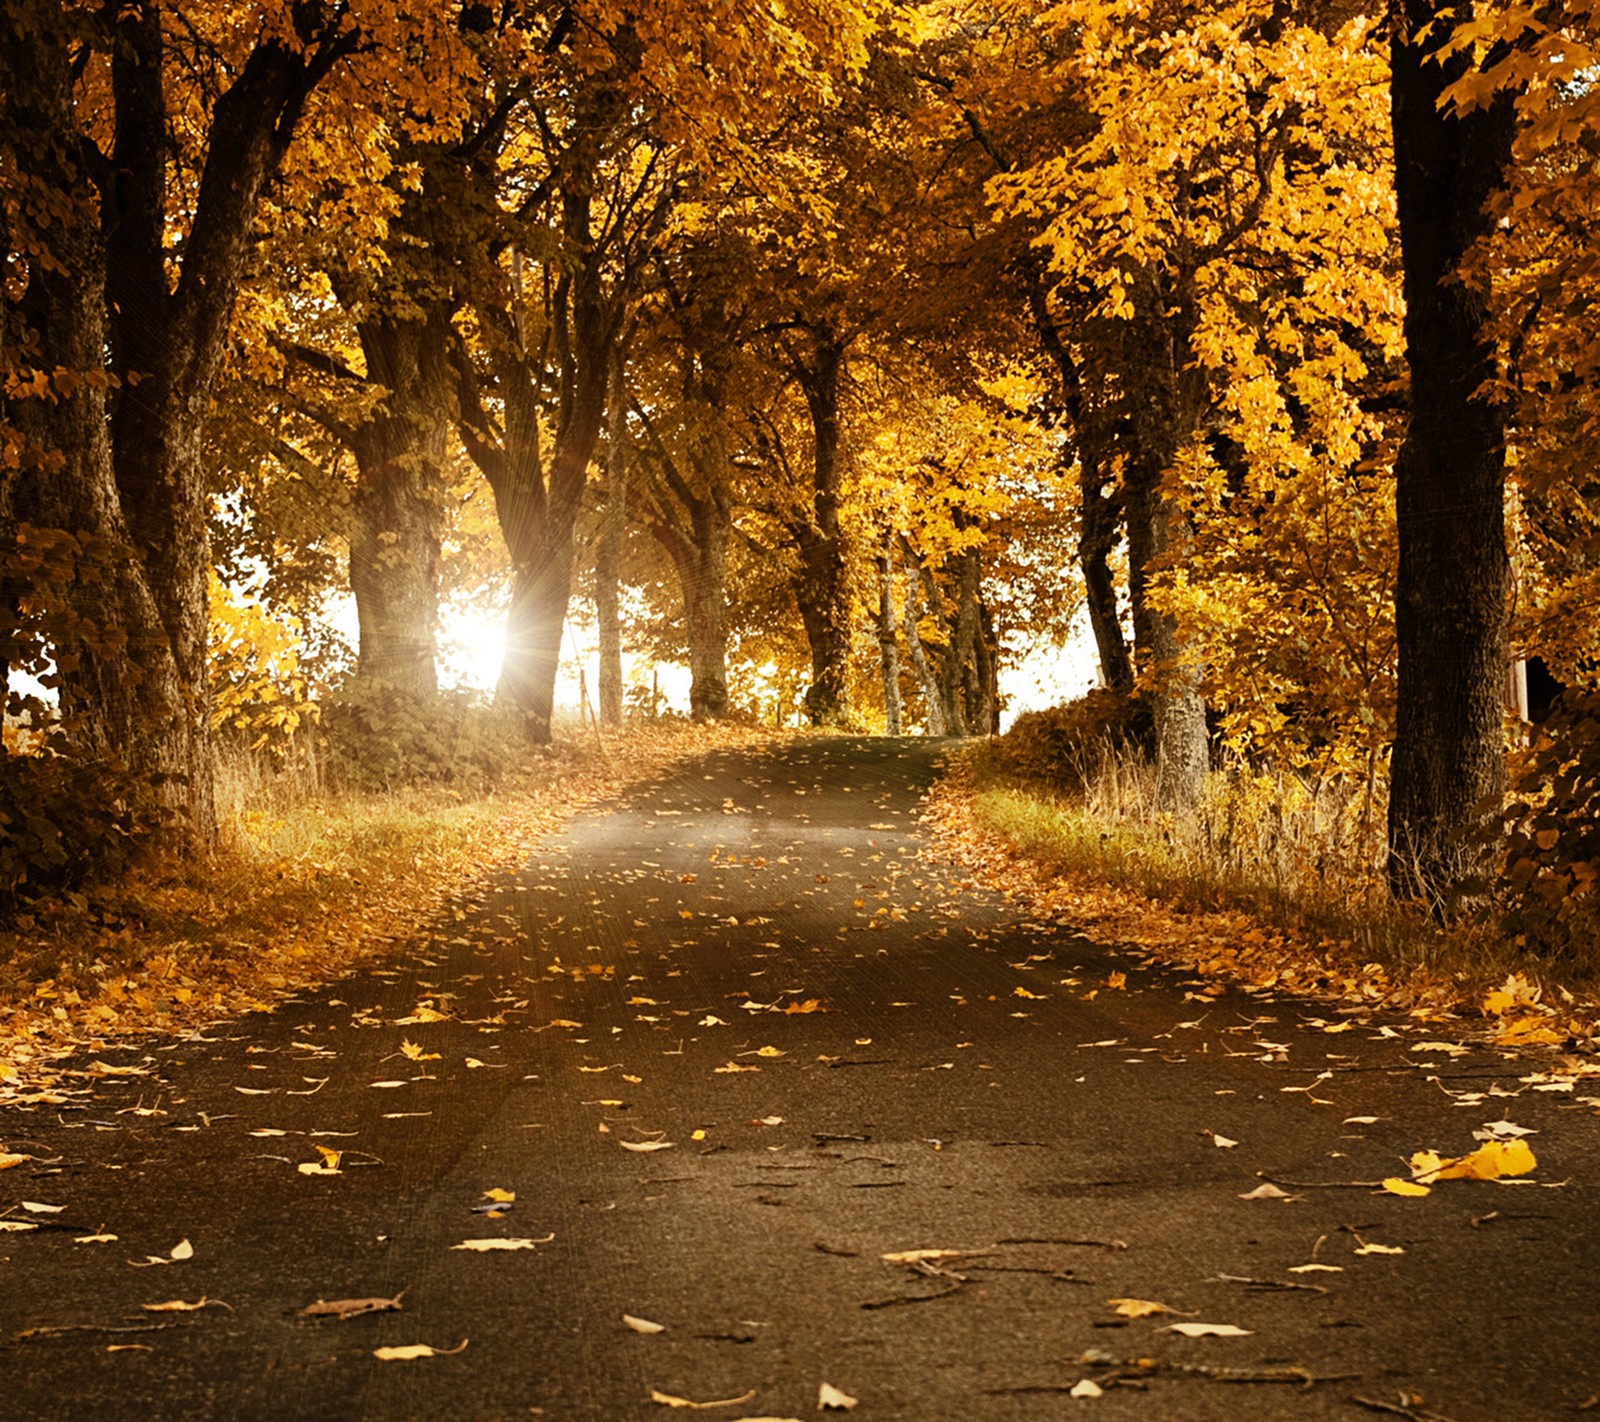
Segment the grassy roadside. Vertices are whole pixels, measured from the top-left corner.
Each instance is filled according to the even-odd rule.
[[[490,878],[519,862],[533,840],[622,788],[712,747],[762,743],[772,731],[669,723],[607,735],[604,746],[574,732],[490,792],[472,798],[436,786],[375,793],[322,793],[287,780],[224,788],[223,842],[206,863],[135,875],[122,885],[38,908],[0,934],[0,1102],[52,1099],[58,1085],[51,1065],[72,1052],[101,1050],[113,1037],[188,1029],[244,1011],[267,1009],[291,991],[338,977],[406,937]]]
[[[1552,973],[1482,928],[1446,932],[1382,899],[1381,886],[1304,855],[1306,834],[1279,814],[1272,826],[1272,844],[1240,831],[1232,844],[1221,844],[1216,824],[1204,819],[1186,831],[1163,817],[1136,813],[1137,797],[1121,794],[1114,814],[1088,796],[1060,797],[1022,786],[998,772],[985,745],[959,751],[928,801],[924,812],[943,853],[963,865],[976,880],[1026,903],[1032,912],[1066,919],[1097,939],[1128,944],[1154,960],[1192,971],[1209,984],[1298,992],[1348,1009],[1388,1007],[1425,1021],[1459,1020],[1501,1046],[1595,1049],[1600,1011],[1591,982],[1564,987]]]

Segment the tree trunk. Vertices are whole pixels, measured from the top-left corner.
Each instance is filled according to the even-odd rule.
[[[620,361],[614,365],[609,401],[605,497],[595,549],[595,596],[598,639],[598,693],[600,722],[609,727],[621,726],[623,718],[623,683],[621,645],[620,587],[623,537],[626,530],[628,458],[626,422],[626,395]]]
[[[893,589],[892,536],[887,534],[876,560],[879,579],[879,596],[877,624],[885,710],[885,733],[897,737],[903,734],[903,713],[900,689],[900,667],[894,611]]]
[[[1183,444],[1197,429],[1204,398],[1203,379],[1193,368],[1189,343],[1195,320],[1192,303],[1173,299],[1162,287],[1144,293],[1149,311],[1134,323],[1130,365],[1132,445],[1125,462],[1125,498],[1136,650],[1147,683],[1156,739],[1157,799],[1161,807],[1183,813],[1198,804],[1210,763],[1201,669],[1187,654],[1174,616],[1156,607],[1149,595],[1149,580],[1157,564],[1179,552],[1190,535],[1187,521],[1162,490],[1163,479]]]
[[[729,524],[725,518],[713,518],[713,526],[703,531],[694,572],[684,579],[683,586],[691,676],[691,712],[696,720],[718,719],[727,714],[729,702],[726,675],[726,558]]]
[[[908,544],[903,550],[905,557],[905,591],[903,619],[909,655],[923,692],[929,736],[941,738],[951,733],[949,720],[946,714],[943,692],[928,658],[919,627],[922,607],[924,603],[921,564],[914,550]]]
[[[1455,9],[1430,0],[1405,0],[1393,31],[1391,95],[1411,386],[1411,420],[1396,466],[1399,558],[1396,593],[1398,683],[1389,816],[1389,879],[1397,895],[1425,898],[1438,912],[1484,856],[1471,837],[1497,807],[1504,790],[1503,687],[1507,658],[1509,565],[1505,539],[1505,411],[1474,393],[1494,374],[1494,343],[1486,332],[1487,306],[1481,290],[1455,279],[1464,254],[1491,226],[1485,208],[1510,163],[1514,115],[1509,94],[1465,118],[1438,110],[1440,96],[1471,62],[1465,54],[1437,64],[1431,55],[1446,33],[1421,34],[1425,26],[1448,25]]]
[[[1081,518],[1078,558],[1103,681],[1111,689],[1128,694],[1134,687],[1134,668],[1118,610],[1116,589],[1110,563],[1122,514],[1121,494],[1108,488],[1112,462],[1108,404],[1087,389],[1083,370],[1063,338],[1049,309],[1046,265],[1041,257],[1033,256],[1026,265],[1028,303],[1037,334],[1060,374],[1065,409],[1072,423],[1079,478]]]
[[[826,326],[815,333],[813,360],[797,364],[796,373],[806,398],[812,424],[814,456],[812,493],[807,516],[791,525],[800,556],[796,598],[811,652],[812,682],[805,695],[805,708],[812,726],[843,727],[852,721],[847,670],[851,641],[844,552],[839,517],[841,474],[839,455],[840,386],[846,345]]]
[[[64,35],[43,24],[15,30],[10,11],[0,10],[0,111],[20,185],[55,198],[54,221],[35,229],[20,214],[9,235],[13,249],[28,256],[26,289],[4,312],[7,354],[19,367],[0,409],[10,457],[4,461],[10,527],[3,557],[10,608],[29,601],[39,608],[39,629],[58,668],[60,710],[69,744],[87,759],[156,786],[157,799],[176,812],[189,808],[189,782],[208,768],[195,763],[191,719],[170,638],[125,518],[115,478],[104,368],[109,338],[100,198],[62,136],[75,133],[69,53]]]
[[[1122,624],[1110,558],[1116,543],[1122,512],[1122,498],[1106,491],[1106,476],[1097,452],[1080,442],[1081,525],[1078,546],[1079,567],[1084,581],[1086,602],[1104,684],[1123,695],[1132,691],[1134,682],[1133,663]]]
[[[352,432],[351,444],[359,473],[350,539],[350,580],[359,619],[358,687],[395,694],[415,706],[428,702],[437,692],[436,668],[439,566],[447,458],[449,310],[438,306],[422,322],[377,315],[357,324],[370,380],[386,391],[372,418]]]

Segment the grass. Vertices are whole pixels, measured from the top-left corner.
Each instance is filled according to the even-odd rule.
[[[628,782],[665,771],[679,760],[717,744],[742,744],[771,736],[741,728],[665,723],[608,735],[604,745],[574,729],[491,786],[470,793],[431,784],[369,792],[328,787],[320,766],[308,760],[281,766],[246,754],[226,758],[218,774],[219,844],[201,861],[154,863],[117,883],[34,906],[0,934],[0,1095],[31,1083],[61,1054],[131,1032],[174,1030],[271,1004],[289,991],[341,975],[475,893],[491,876],[519,862],[534,839]]]
[[[1238,763],[1212,775],[1202,804],[1192,816],[1175,817],[1155,805],[1153,768],[1130,752],[1100,755],[1078,793],[1067,794],[1007,776],[986,747],[978,747],[956,776],[945,818],[955,817],[981,857],[1011,865],[1000,878],[1027,881],[1032,893],[1066,895],[1078,916],[1142,944],[1250,981],[1266,977],[1300,987],[1444,1006],[1475,1006],[1489,989],[1515,972],[1554,977],[1484,922],[1464,922],[1443,930],[1418,907],[1394,902],[1384,881],[1384,808],[1381,787],[1331,779],[1318,783],[1293,775],[1257,773]],[[1187,952],[1185,937],[1220,951]]]

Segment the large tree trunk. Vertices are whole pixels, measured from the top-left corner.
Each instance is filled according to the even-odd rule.
[[[1148,686],[1156,742],[1158,803],[1164,808],[1180,812],[1192,809],[1200,799],[1209,765],[1209,748],[1201,670],[1184,647],[1175,617],[1156,606],[1149,594],[1150,576],[1157,565],[1180,551],[1190,535],[1187,521],[1162,490],[1163,479],[1185,441],[1195,433],[1204,402],[1203,378],[1194,371],[1189,342],[1194,320],[1192,303],[1174,299],[1160,287],[1144,294],[1150,310],[1134,323],[1129,373],[1132,446],[1125,462],[1125,502],[1137,657]]]
[[[1398,683],[1389,816],[1389,878],[1397,894],[1424,897],[1438,910],[1484,854],[1471,837],[1497,807],[1505,784],[1503,729],[1509,568],[1504,529],[1505,415],[1498,403],[1473,397],[1494,372],[1494,346],[1485,329],[1487,313],[1483,292],[1454,278],[1469,247],[1490,229],[1485,207],[1510,163],[1514,115],[1510,95],[1464,118],[1438,109],[1441,96],[1471,61],[1463,54],[1441,64],[1432,58],[1456,11],[1434,0],[1404,0],[1393,34],[1391,94],[1411,388],[1411,421],[1396,466],[1399,555],[1396,595]]]
[[[607,726],[621,726],[623,718],[622,628],[620,602],[622,550],[627,518],[627,482],[629,461],[626,424],[626,394],[621,361],[614,363],[609,399],[605,497],[595,547],[595,596],[598,645],[598,696],[600,721]]]
[[[844,727],[852,720],[847,670],[851,640],[845,561],[839,514],[841,480],[840,453],[840,389],[846,345],[826,326],[816,333],[812,358],[795,369],[806,398],[812,425],[814,461],[810,506],[805,516],[795,521],[791,528],[801,558],[795,593],[811,654],[813,680],[804,697],[809,722],[818,727]]]
[[[20,24],[14,6],[0,6],[0,83],[7,137],[19,171],[38,178],[37,194],[64,194],[67,208],[40,231],[29,273],[37,326],[71,350],[70,380],[105,384],[107,355],[117,384],[107,446],[104,398],[86,392],[64,403],[51,434],[64,465],[39,482],[34,512],[95,546],[132,546],[127,564],[106,574],[117,591],[99,601],[115,613],[85,641],[86,657],[63,661],[64,702],[77,707],[111,756],[157,785],[166,804],[184,813],[188,837],[204,844],[216,831],[208,698],[208,493],[200,456],[202,428],[248,253],[260,193],[282,159],[308,93],[357,40],[353,29],[336,39],[309,7],[295,18],[306,27],[304,53],[293,53],[275,40],[258,43],[211,109],[205,160],[195,189],[175,287],[171,284],[167,187],[170,158],[160,8],[150,0],[126,0],[114,10],[109,96],[114,106],[114,147],[104,158],[81,132],[73,102],[75,46],[84,39],[73,16],[33,6]],[[36,258],[63,243],[65,278],[48,284]],[[88,168],[98,188],[101,235],[91,238]],[[104,480],[108,458],[115,488]]]
[[[714,496],[704,499],[693,512],[694,558],[688,568],[682,569],[691,680],[691,712],[696,720],[715,719],[726,716],[729,702],[726,673],[727,628],[726,562],[731,519],[726,503]]]
[[[350,443],[359,468],[350,539],[350,583],[357,607],[360,637],[356,684],[364,690],[394,694],[416,707],[437,693],[436,669],[439,565],[446,477],[449,375],[447,367],[450,317],[447,308],[437,307],[421,321],[378,315],[357,323],[370,380],[386,390],[373,416],[353,432]]]
[[[157,786],[158,798],[179,812],[188,805],[187,782],[196,772],[183,684],[144,564],[134,549],[116,484],[107,408],[105,255],[98,195],[62,137],[74,132],[70,59],[64,36],[43,25],[16,31],[9,11],[0,11],[0,111],[19,183],[56,198],[54,221],[33,229],[22,216],[8,234],[10,247],[27,258],[27,287],[4,315],[8,355],[17,361],[16,381],[0,408],[6,439],[7,542],[1,550],[10,612],[29,602],[37,608],[37,632],[50,646],[31,644],[31,628],[7,626],[7,635],[29,637],[10,653],[25,663],[48,651],[58,667],[61,721],[71,747],[85,757]]]

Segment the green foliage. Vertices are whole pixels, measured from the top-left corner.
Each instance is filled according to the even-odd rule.
[[[992,764],[1002,775],[1023,783],[1061,792],[1080,793],[1093,781],[1110,758],[1128,753],[1148,754],[1152,746],[1152,727],[1148,710],[1120,693],[1102,687],[1071,703],[1019,716],[1012,728],[992,745]]]
[[[1527,947],[1543,953],[1595,963],[1600,960],[1600,689],[1568,688],[1539,732],[1511,807],[1501,889],[1507,905],[1504,929]]]

